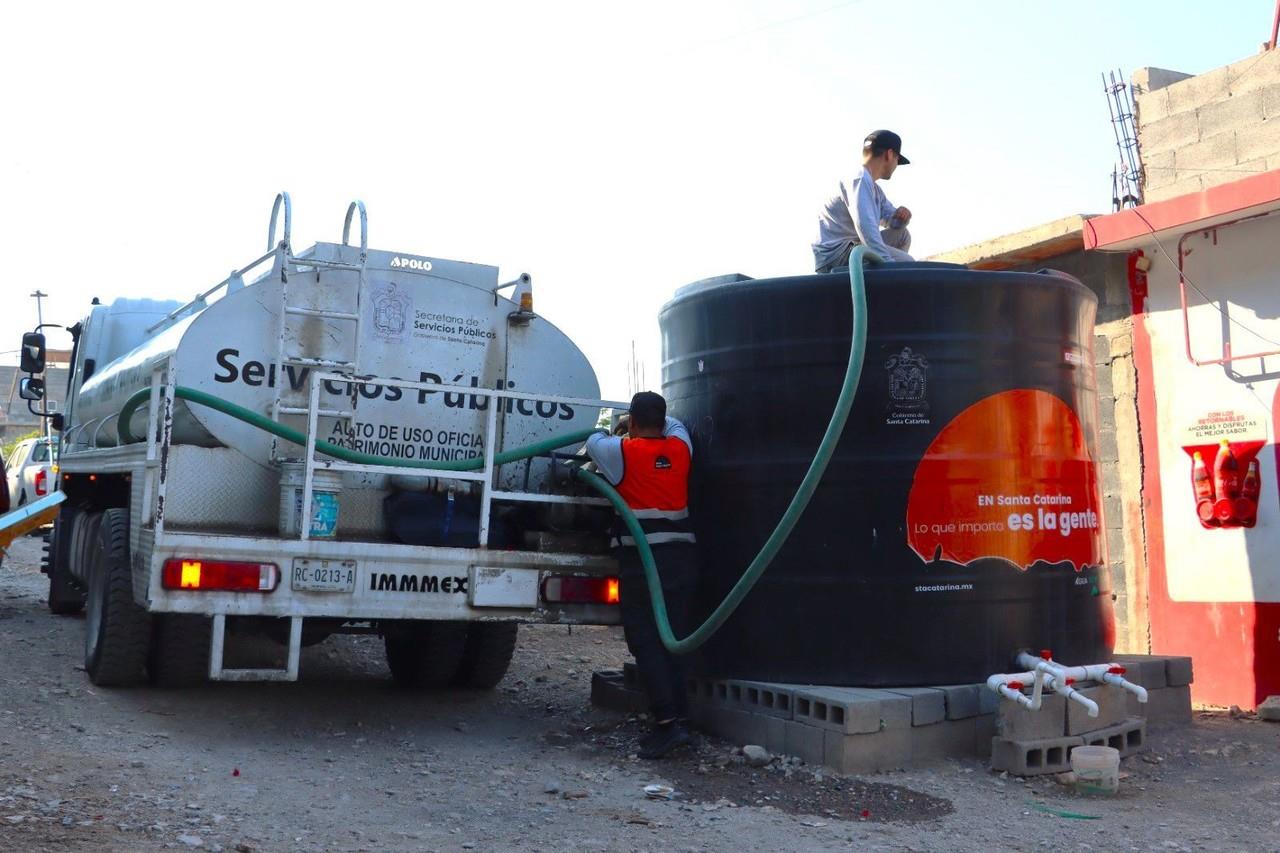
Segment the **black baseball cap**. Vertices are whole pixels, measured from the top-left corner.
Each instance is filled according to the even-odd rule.
[[[898,154],[898,164],[906,165],[910,163],[909,159],[902,155],[901,148],[902,141],[898,134],[888,130],[880,129],[871,132],[864,141],[864,148],[878,149],[882,151],[888,149]]]

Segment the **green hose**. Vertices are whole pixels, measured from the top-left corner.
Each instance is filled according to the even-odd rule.
[[[857,390],[864,361],[867,337],[867,322],[863,262],[882,263],[881,257],[857,245],[849,258],[849,273],[852,301],[852,335],[848,365],[833,414],[809,468],[783,516],[745,572],[711,615],[685,639],[677,639],[672,631],[657,569],[650,547],[635,516],[615,489],[599,476],[581,469],[576,469],[576,476],[594,488],[612,503],[635,541],[644,569],[655,619],[662,643],[672,654],[688,654],[702,645],[735,611],[771,563],[805,510],[825,471],[842,433]]]
[[[176,386],[174,392],[176,397],[214,409],[305,448],[307,436],[303,432],[283,425],[263,415],[205,392],[183,386]],[[484,467],[484,456],[444,461],[397,459],[359,452],[325,441],[316,441],[315,451],[340,460],[358,464],[456,471],[469,471]],[[579,444],[592,434],[603,431],[598,429],[588,429],[558,435],[515,449],[494,453],[494,465],[500,465],[543,454],[565,446]],[[131,396],[121,410],[118,421],[118,430],[122,443],[132,443],[142,440],[131,432],[130,422],[138,407],[150,397],[151,389],[142,389]]]

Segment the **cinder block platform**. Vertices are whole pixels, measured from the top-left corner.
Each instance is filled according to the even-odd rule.
[[[1070,749],[1081,744],[1111,745],[1127,756],[1146,747],[1146,722],[1190,722],[1190,683],[1192,675],[1190,657],[1120,656],[1131,680],[1147,688],[1150,702],[1140,706],[1128,692],[1110,686],[1081,684],[1077,687],[1099,705],[1099,716],[1091,719],[1080,705],[1048,692],[1041,710],[1034,713],[1001,698],[982,684],[880,689],[802,685],[697,677],[688,679],[691,717],[702,730],[742,745],[757,744],[775,753],[790,755],[846,773],[866,773],[922,766],[947,758],[991,758],[994,768],[1026,776],[1068,770]],[[624,711],[641,711],[648,705],[632,666],[624,671],[597,672],[592,679],[592,701],[598,705]]]

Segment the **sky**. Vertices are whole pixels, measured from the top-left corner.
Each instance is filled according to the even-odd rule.
[[[533,278],[536,310],[571,336],[594,364],[606,400],[626,396],[633,341],[650,388],[660,386],[658,312],[678,286],[734,271],[760,277],[810,273],[818,210],[860,163],[861,140],[875,127],[897,130],[910,163],[883,185],[890,200],[913,210],[913,255],[924,257],[1075,213],[1108,212],[1116,150],[1100,74],[1153,66],[1197,74],[1250,56],[1270,36],[1271,0],[1078,2],[1072,3],[840,0],[651,2],[287,3],[28,3],[7,7],[0,37],[0,235],[5,251],[0,352],[35,324],[34,289],[46,291],[45,320],[69,325],[84,315],[91,297],[190,298],[263,253],[272,199],[282,188],[292,193],[294,249],[339,238],[348,201],[367,203],[371,247],[500,266],[503,281],[527,271]],[[54,330],[50,347],[70,344]]]

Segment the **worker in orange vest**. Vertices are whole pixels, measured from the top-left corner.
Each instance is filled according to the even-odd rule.
[[[689,623],[698,570],[694,535],[689,523],[688,484],[693,449],[687,429],[677,420],[667,416],[665,398],[653,392],[640,392],[633,397],[629,416],[624,416],[612,437],[598,434],[588,439],[586,449],[601,475],[614,486],[636,516],[650,546],[658,568],[671,626],[678,637],[691,631]],[[660,640],[640,556],[634,540],[620,524],[613,539],[620,566],[620,606],[626,641],[648,693],[654,721],[653,731],[641,740],[639,756],[648,759],[661,758],[677,748],[697,743],[687,724],[688,708],[682,661],[667,650]]]

